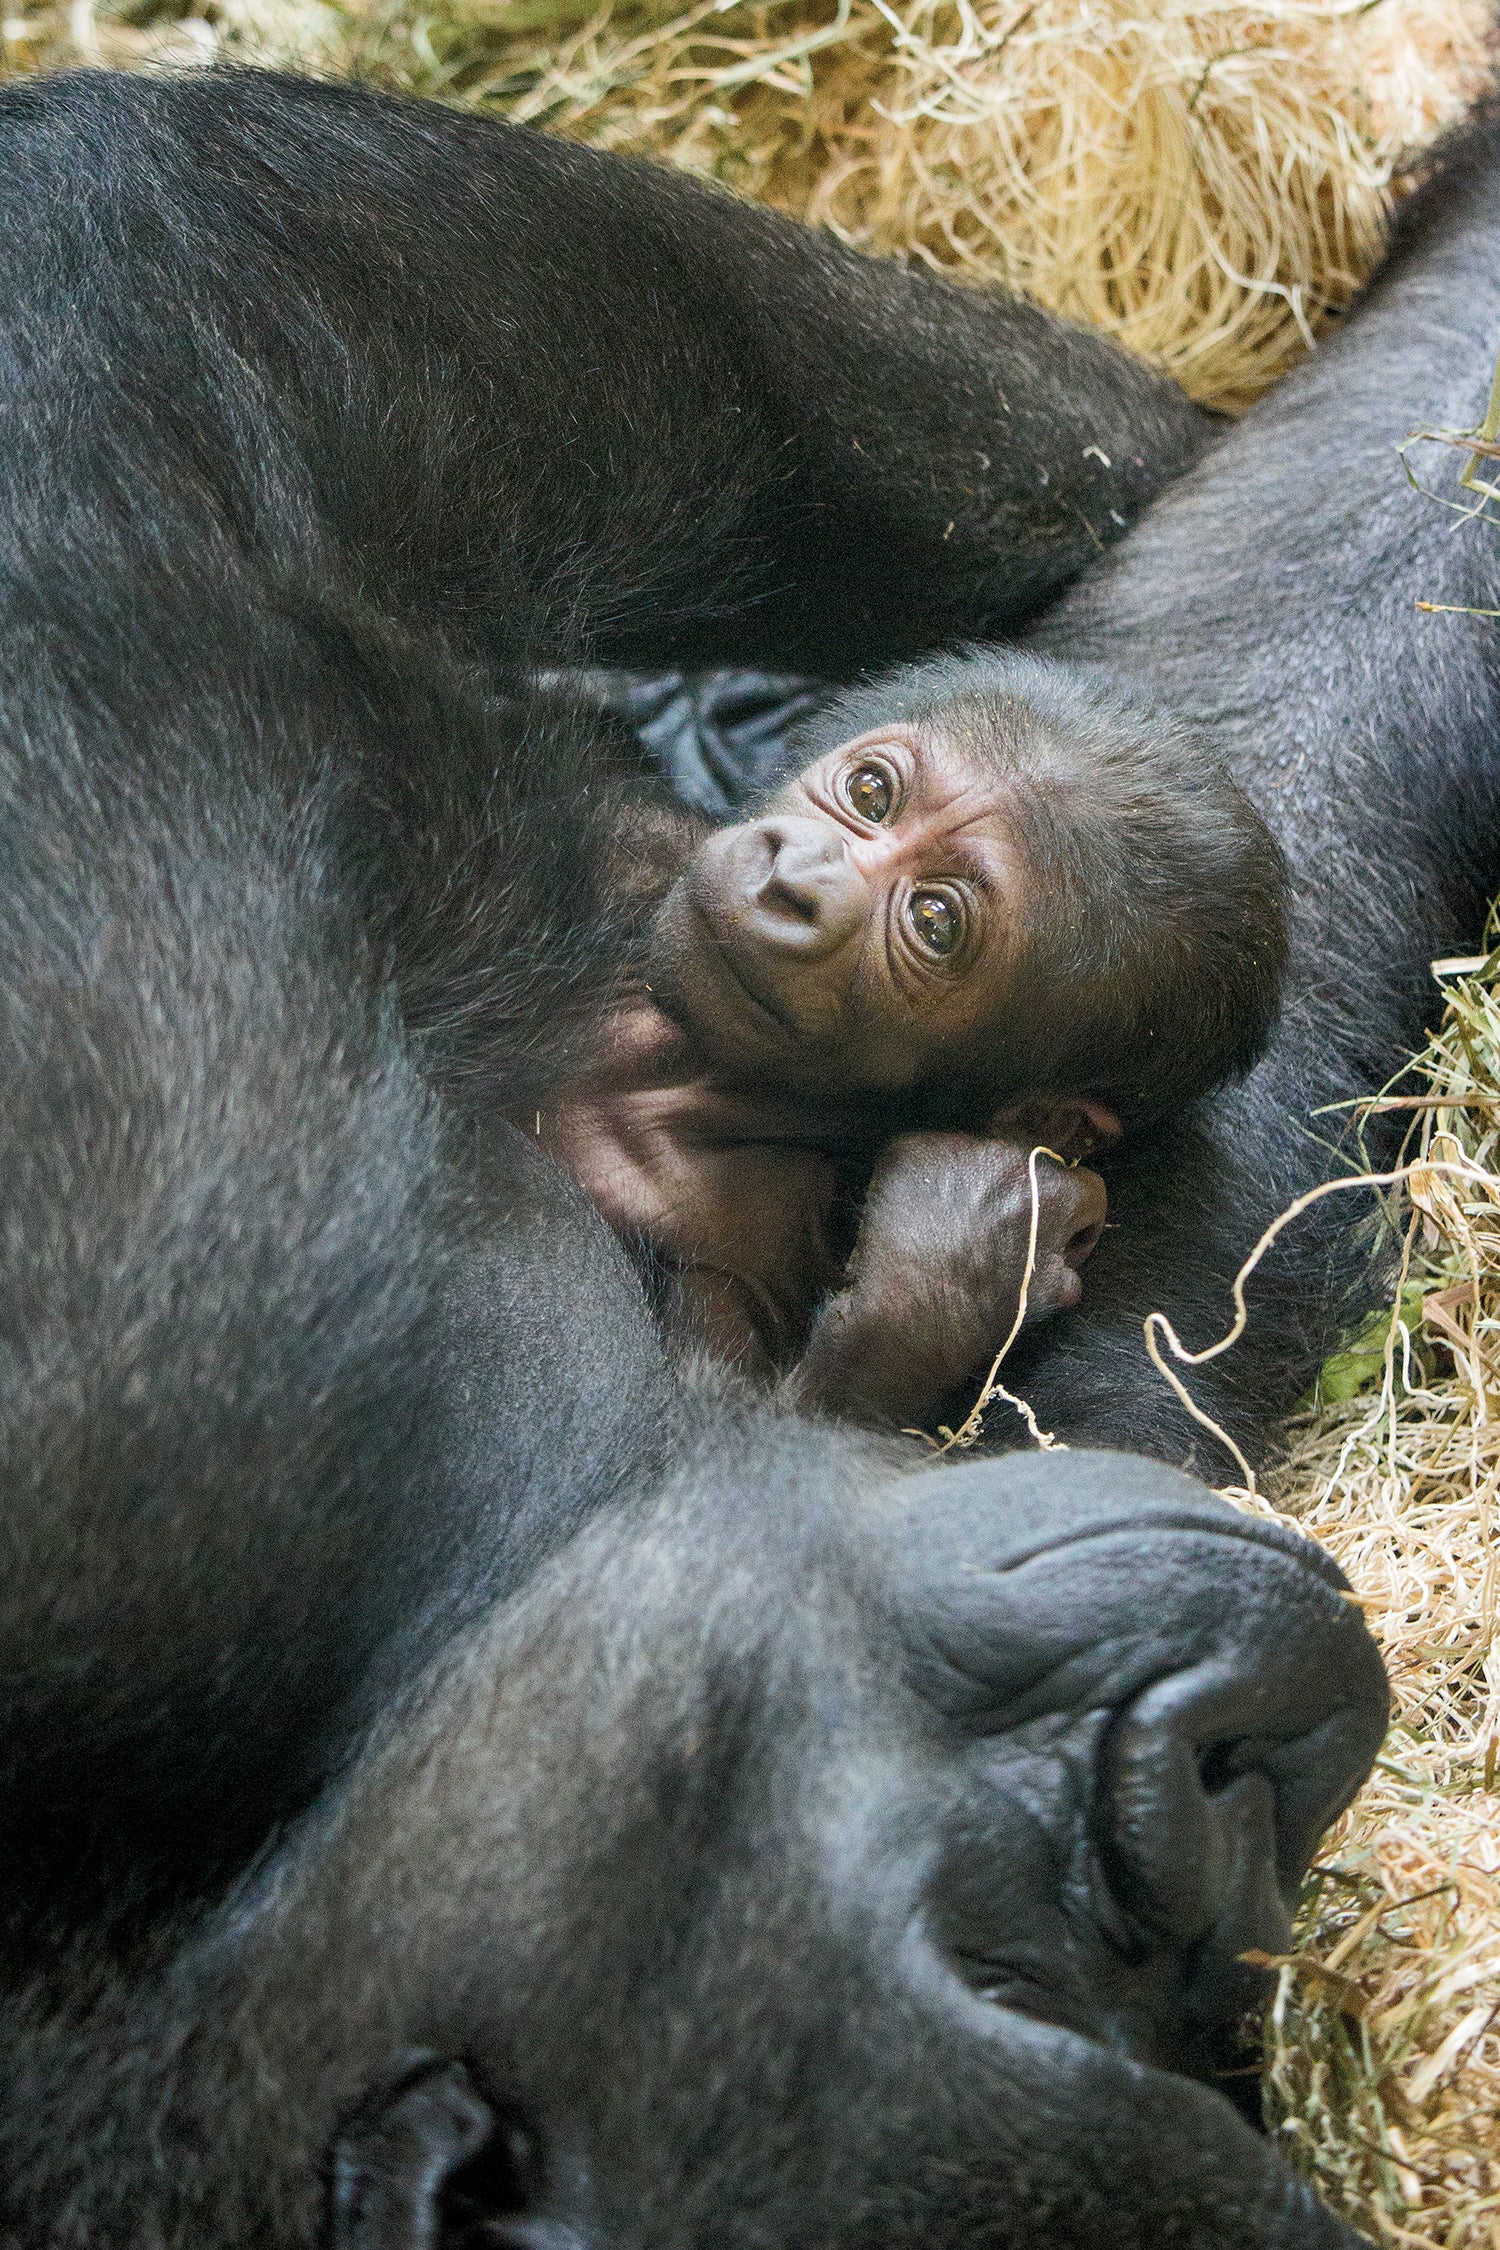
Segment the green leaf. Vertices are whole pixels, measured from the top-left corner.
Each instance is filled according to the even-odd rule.
[[[1392,1326],[1392,1308],[1388,1306],[1373,1314],[1351,1341],[1326,1358],[1312,1391],[1303,1403],[1307,1406],[1343,1402],[1378,1384],[1382,1378],[1386,1345]],[[1421,1329],[1424,1284],[1410,1280],[1401,1291],[1399,1318],[1414,1334]]]

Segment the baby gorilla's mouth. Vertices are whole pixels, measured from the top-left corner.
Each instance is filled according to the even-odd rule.
[[[770,993],[748,975],[731,944],[715,932],[700,908],[695,908],[703,922],[708,944],[726,974],[743,996],[785,1034],[799,1040],[803,1035],[797,1023]]]
[[[789,1009],[771,977],[757,973],[752,961],[760,951],[751,934],[738,927],[740,904],[733,887],[712,878],[700,863],[682,881],[657,926],[667,941],[659,968],[672,1001],[711,1049],[738,1048],[744,1036],[734,1030],[734,1016],[753,1035],[744,1054],[726,1053],[724,1060],[757,1063],[769,1032],[778,1051],[806,1043],[809,1033]]]
[[[868,914],[868,886],[849,863],[840,838],[825,834],[825,824],[789,819],[745,824],[712,837],[687,868],[674,896],[670,946],[678,989],[690,996],[695,984],[710,987],[697,1003],[705,1031],[720,1031],[707,1018],[726,993],[753,1008],[762,1029],[774,1025],[780,1046],[788,1040],[843,1049],[856,1028],[849,1021],[847,968]]]

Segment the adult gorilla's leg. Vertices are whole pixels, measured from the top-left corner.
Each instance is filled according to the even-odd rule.
[[[1143,1355],[1141,1319],[1160,1305],[1194,1346],[1213,1341],[1230,1321],[1229,1283],[1262,1230],[1297,1194],[1340,1168],[1328,1146],[1345,1122],[1320,1110],[1377,1091],[1415,1046],[1440,1006],[1428,967],[1433,957],[1474,948],[1500,867],[1500,641],[1484,618],[1419,615],[1416,601],[1494,607],[1495,530],[1410,491],[1394,448],[1418,425],[1474,426],[1483,413],[1500,327],[1500,135],[1488,125],[1408,213],[1392,265],[1346,328],[1264,403],[1041,630],[1035,645],[1126,671],[1206,731],[1277,831],[1295,874],[1294,968],[1285,1016],[1268,1057],[1244,1087],[1220,1095],[1177,1131],[1125,1157],[1111,1175],[1112,1228],[1090,1266],[1084,1306],[1018,1353],[1009,1375],[1051,1427],[1197,1460],[1216,1478],[1229,1463],[1180,1410]],[[1367,1301],[1370,1196],[1355,1192],[1325,1202],[1287,1232],[1250,1290],[1251,1330],[1230,1354],[1187,1380],[1250,1450],[1304,1389],[1342,1324]],[[1455,456],[1433,447],[1422,472],[1450,477]],[[1392,1150],[1388,1129],[1375,1125],[1368,1144],[1377,1159]]]
[[[860,257],[826,237],[672,174],[450,110],[264,74],[212,73],[173,82],[87,76],[0,92],[0,285],[7,307],[0,389],[9,402],[0,514],[21,557],[135,557],[160,598],[162,561],[211,598],[216,539],[288,593],[338,578],[378,606],[440,621],[492,651],[534,650],[538,633],[621,663],[764,656],[831,671],[1029,615],[1201,450],[1208,422],[1175,387],[1099,336],[1068,327],[1023,301]]]
[[[2,2176],[16,2212],[69,2216],[48,2242],[305,2248],[318,2237],[325,2150],[336,2141],[337,2250],[411,2250],[441,2240],[598,2243],[629,2250],[743,2250],[764,2242],[1071,2250],[1330,2250],[1352,2242],[1220,2095],[1173,2073],[1230,2062],[1248,1945],[1277,1951],[1313,1840],[1364,1774],[1385,1722],[1384,1677],[1360,1616],[1326,1557],[1164,1469],[1114,1455],[1040,1456],[886,1480],[877,1451],[852,1437],[718,1414],[667,1494],[602,1516],[429,1675],[424,1691],[280,1856],[152,1976],[13,2038],[25,2104],[9,2103]]]

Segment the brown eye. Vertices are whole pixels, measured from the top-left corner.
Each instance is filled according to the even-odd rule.
[[[852,808],[863,818],[878,825],[887,818],[892,808],[894,793],[890,777],[879,766],[867,765],[854,770],[845,783],[845,794]]]
[[[958,941],[960,926],[958,913],[953,902],[943,894],[935,891],[916,891],[907,907],[908,920],[926,949],[938,956],[946,956],[952,953]]]

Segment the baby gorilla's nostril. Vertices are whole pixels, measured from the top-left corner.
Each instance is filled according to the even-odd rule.
[[[759,835],[767,855],[759,873],[746,887],[761,940],[778,947],[820,953],[835,949],[860,928],[866,909],[865,881],[851,864],[840,837],[829,832],[825,824],[810,819],[787,818],[761,824]]]
[[[817,889],[805,880],[790,879],[778,868],[760,894],[763,902],[769,897],[785,912],[810,925],[818,920],[821,902]]]

